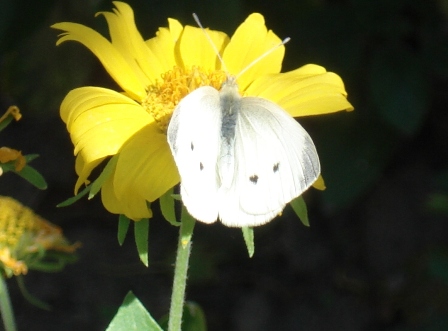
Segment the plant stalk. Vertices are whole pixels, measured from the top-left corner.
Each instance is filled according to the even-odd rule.
[[[196,221],[190,217],[185,210],[183,212],[181,226],[180,226],[178,243],[175,266],[172,292],[168,326],[168,331],[181,331],[182,320],[185,297],[186,282],[191,248],[191,239],[195,222]]]
[[[17,331],[12,307],[6,282],[2,274],[0,272],[0,310],[2,318],[5,331]]]

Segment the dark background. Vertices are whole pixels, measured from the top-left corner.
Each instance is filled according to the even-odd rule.
[[[184,24],[194,24],[190,14],[196,11],[204,25],[231,33],[252,11],[263,13],[268,26],[282,38],[289,36],[283,71],[290,70],[308,63],[320,64],[343,77],[355,112],[298,119],[315,140],[328,189],[323,192],[312,189],[306,193],[311,227],[304,227],[288,206],[283,216],[255,230],[256,256],[248,258],[240,230],[226,228],[220,224],[196,225],[187,297],[204,307],[210,331],[328,330],[448,330],[448,66],[448,0],[409,0],[199,1],[128,1],[134,9],[138,28],[145,38],[151,38],[159,26],[167,26],[167,17],[177,18]],[[75,181],[73,149],[58,110],[62,98],[72,88],[89,85],[117,88],[96,58],[80,44],[71,42],[55,47],[58,32],[48,26],[63,21],[81,22],[107,34],[104,17],[93,17],[97,11],[113,9],[111,2],[96,0],[45,1],[1,0],[0,5],[0,103],[2,111],[12,104],[19,105],[24,117],[0,133],[0,145],[22,150],[24,154],[39,153],[41,157],[32,163],[45,177],[49,185],[48,190],[40,191],[11,173],[0,177],[0,194],[13,196],[49,220],[61,226],[69,240],[83,242],[78,262],[65,268],[62,273],[50,274],[31,271],[25,278],[28,291],[54,307],[51,312],[38,309],[23,299],[13,278],[9,283],[19,330],[105,330],[128,290],[132,290],[157,319],[168,311],[177,230],[157,215],[150,223],[150,266],[146,269],[139,262],[131,233],[121,248],[116,240],[117,216],[106,213],[99,199],[83,200],[67,208],[55,208],[56,204],[71,196]]]

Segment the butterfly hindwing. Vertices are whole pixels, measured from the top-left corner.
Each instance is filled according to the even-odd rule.
[[[317,178],[320,172],[320,166],[317,153],[310,137],[300,124],[276,104],[261,98],[251,97],[241,98],[241,105],[235,131],[235,175],[232,187],[222,193],[220,212],[222,222],[229,226],[254,226],[266,223],[280,213],[286,204],[306,190]]]
[[[221,124],[219,94],[217,90],[208,86],[197,89],[189,94],[179,103],[174,112],[168,128],[168,141],[178,168],[181,179],[181,193],[182,199],[190,214],[199,220],[208,223],[214,222],[218,216],[218,199],[217,194],[219,186],[217,175],[216,166],[220,145],[220,130]]]

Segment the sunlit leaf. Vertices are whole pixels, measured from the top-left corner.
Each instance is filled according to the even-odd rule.
[[[139,300],[135,296],[132,292],[128,292],[123,302],[118,311],[105,331],[125,331],[129,330],[142,331],[163,331],[163,330],[152,317]]]

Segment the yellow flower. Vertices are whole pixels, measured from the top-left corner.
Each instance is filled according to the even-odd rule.
[[[160,28],[154,38],[145,41],[136,28],[132,9],[125,3],[116,1],[114,12],[100,12],[108,22],[111,42],[90,28],[74,23],[57,23],[51,27],[64,31],[56,44],[71,40],[81,42],[96,55],[106,70],[121,88],[121,92],[98,87],[82,87],[70,91],[61,104],[60,114],[66,124],[75,148],[76,162],[76,171],[79,176],[74,192],[87,183],[92,170],[108,157],[118,155],[116,167],[101,189],[103,205],[112,213],[121,213],[134,220],[153,216],[146,202],[153,202],[179,182],[179,176],[166,140],[166,129],[172,112],[182,98],[200,86],[209,85],[219,89],[226,76],[217,55],[199,28],[181,25],[177,20],[168,19],[168,28]],[[327,72],[323,67],[311,64],[286,73],[280,73],[285,48],[282,46],[255,64],[238,79],[240,93],[245,96],[259,96],[277,103],[293,116],[313,115],[354,109],[347,100],[343,82],[336,74]],[[267,29],[262,15],[256,13],[250,15],[238,28],[231,38],[221,31],[208,30],[208,34],[221,54],[229,74],[236,75],[249,64],[282,41],[271,31]]]
[[[63,235],[60,228],[37,215],[31,210],[10,197],[0,196],[0,267],[8,276],[26,274],[30,266],[32,269],[33,263],[39,263],[44,257],[44,252],[50,250],[67,253],[73,253],[80,245],[79,243],[69,244]]]
[[[21,171],[25,166],[26,164],[26,160],[25,158],[20,151],[6,147],[0,147],[0,169],[1,167],[1,163],[6,163],[12,161],[14,161],[14,167],[17,172]]]

